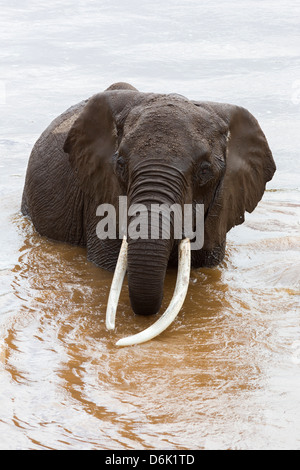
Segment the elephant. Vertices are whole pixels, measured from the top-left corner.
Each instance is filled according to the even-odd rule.
[[[54,120],[35,143],[28,162],[21,207],[22,213],[30,218],[38,233],[51,239],[85,247],[88,259],[100,267],[114,272],[107,310],[107,328],[114,329],[114,317],[123,280],[127,271],[130,303],[134,313],[147,315],[159,313],[163,297],[164,280],[168,266],[178,266],[177,282],[173,298],[166,312],[148,330],[118,341],[119,346],[146,341],[164,330],[174,319],[183,304],[189,281],[190,269],[217,266],[224,259],[227,233],[231,228],[244,222],[245,212],[252,212],[264,194],[266,183],[272,179],[276,166],[266,138],[256,118],[245,108],[232,104],[191,100],[179,94],[145,93],[126,83],[119,82],[70,108]],[[190,250],[190,240],[182,230],[181,238],[135,238],[125,233],[122,237],[100,239],[97,235],[97,208],[103,203],[118,208],[120,196],[126,196],[130,205],[137,204],[149,208],[150,204],[203,205],[203,244],[200,249]],[[121,224],[117,214],[116,225]]]

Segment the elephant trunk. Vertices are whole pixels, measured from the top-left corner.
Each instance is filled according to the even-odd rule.
[[[167,218],[170,225],[169,237],[164,231],[163,224],[164,214],[153,222],[152,218],[154,205],[170,207],[174,204],[181,206],[184,199],[184,178],[180,171],[170,171],[170,167],[164,168],[162,164],[154,166],[149,161],[143,164],[138,178],[134,179],[129,192],[129,212],[133,207],[141,214],[145,211],[146,217],[141,217],[141,223],[146,221],[147,230],[143,232],[141,237],[132,236],[131,224],[133,217],[129,213],[128,224],[128,238],[124,236],[110,292],[106,315],[106,325],[108,329],[114,329],[117,304],[123,280],[127,269],[130,301],[133,309],[136,314],[148,315],[157,313],[161,307],[165,275],[171,253],[174,246],[174,218]],[[173,297],[165,313],[149,328],[135,335],[119,340],[116,345],[123,346],[144,342],[156,336],[166,329],[176,317],[184,301],[188,289],[191,261],[190,242],[187,238],[180,241],[178,253],[178,268],[177,279]],[[152,237],[153,231],[160,236]]]
[[[169,258],[171,245],[169,240],[154,240],[148,239],[146,240],[141,239],[137,240],[129,240],[128,247],[128,277],[129,295],[132,308],[135,313],[144,315],[155,314],[159,311],[162,302],[164,281]]]
[[[173,168],[158,161],[148,160],[132,171],[132,180],[129,190],[129,204],[131,208],[135,208],[139,212],[140,220],[145,223],[144,233],[139,234],[143,237],[135,240],[130,232],[132,216],[128,218],[128,276],[129,294],[132,307],[135,313],[147,315],[157,313],[160,309],[163,297],[164,281],[170,255],[174,245],[173,220],[170,212],[161,212],[162,207],[169,208],[176,204],[181,207],[183,201],[185,186],[184,176],[177,168]],[[155,216],[154,207],[157,211]]]

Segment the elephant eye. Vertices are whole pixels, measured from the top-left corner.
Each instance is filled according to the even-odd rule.
[[[207,161],[203,161],[198,167],[197,171],[196,172],[196,179],[198,184],[203,185],[207,183],[213,176],[213,172],[211,163]]]
[[[211,164],[208,162],[202,162],[200,166],[199,172],[201,173],[199,174],[205,175],[209,173],[211,169]]]
[[[126,179],[127,169],[126,161],[124,157],[120,155],[116,154],[115,157],[115,171],[117,175],[121,180],[125,180]]]
[[[125,161],[124,157],[120,156],[118,156],[117,159],[117,164],[120,169],[123,169],[125,166]]]

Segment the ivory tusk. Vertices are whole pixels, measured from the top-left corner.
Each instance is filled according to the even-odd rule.
[[[121,290],[127,267],[127,252],[128,246],[126,236],[124,236],[118,258],[110,290],[106,312],[106,328],[109,330],[113,330],[115,327],[115,320],[118,303]]]
[[[118,346],[124,346],[138,344],[145,342],[157,336],[167,328],[174,320],[178,314],[182,306],[186,296],[188,288],[190,275],[191,255],[190,240],[187,238],[182,240],[179,246],[179,257],[177,278],[174,293],[171,301],[168,307],[162,316],[152,325],[148,328],[137,334],[120,339],[116,344]]]

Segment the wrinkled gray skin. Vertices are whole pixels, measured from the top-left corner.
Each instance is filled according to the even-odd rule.
[[[234,105],[209,102],[193,102],[180,95],[141,93],[126,83],[117,83],[106,90],[72,107],[52,122],[35,144],[28,165],[22,203],[22,214],[28,215],[39,233],[52,239],[87,247],[87,258],[107,270],[114,270],[120,247],[120,240],[99,240],[96,234],[96,226],[100,219],[96,215],[96,207],[103,202],[117,205],[118,195],[128,195],[129,204],[140,203],[148,206],[152,203],[205,204],[205,235],[203,249],[192,252],[192,267],[214,266],[221,262],[224,256],[227,232],[234,226],[243,223],[245,211],[252,212],[263,195],[266,182],[271,179],[275,171],[275,165],[265,137],[256,119],[245,109]],[[178,240],[134,240],[128,239],[128,278],[130,302],[135,313],[150,314],[158,312],[162,302],[164,278],[168,264],[176,264]]]

